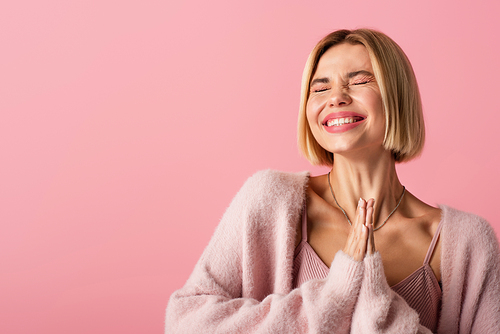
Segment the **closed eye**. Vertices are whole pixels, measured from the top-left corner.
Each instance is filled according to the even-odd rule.
[[[315,78],[310,84],[310,92],[313,93],[322,92],[328,90],[330,85],[330,81],[329,79],[325,77],[320,77],[322,78]]]
[[[348,74],[349,80],[349,85],[357,86],[360,85],[364,85],[375,81],[375,78],[373,74],[367,71],[363,70],[360,71],[352,72]]]
[[[360,85],[364,85],[375,81],[375,79],[373,76],[369,76],[363,75],[364,76],[359,76],[350,80],[350,85],[356,86]]]
[[[328,90],[328,88],[316,88],[318,89],[313,89],[312,92],[314,93],[323,92]]]
[[[363,85],[368,83],[372,81],[371,80],[367,80],[367,81],[356,82],[351,85]]]

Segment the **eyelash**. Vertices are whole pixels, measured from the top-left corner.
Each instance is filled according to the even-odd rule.
[[[351,85],[354,86],[367,84],[373,81],[371,80],[373,79],[368,79],[361,81],[350,84],[347,86]],[[314,89],[313,88],[312,93],[318,93],[323,92],[329,89],[330,88],[320,88],[316,89]]]
[[[366,79],[361,81],[355,82],[351,85],[361,85],[369,83],[373,81],[372,79]]]

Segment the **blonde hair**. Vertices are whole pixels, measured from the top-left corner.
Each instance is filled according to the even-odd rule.
[[[407,57],[403,51],[393,40],[383,33],[369,29],[359,29],[355,30],[339,30],[331,33],[322,39],[314,48],[310,54],[306,63],[302,78],[300,106],[298,124],[298,145],[301,152],[313,165],[324,165],[331,166],[333,162],[333,153],[329,152],[319,145],[312,133],[307,119],[306,112],[310,88],[310,83],[322,55],[330,48],[340,43],[359,44],[364,45],[369,54],[371,60],[375,78],[379,86],[384,107],[386,122],[385,136],[383,142],[384,148],[391,151],[396,162],[405,162],[417,157],[423,149],[425,138],[425,131],[420,94],[413,69]]]

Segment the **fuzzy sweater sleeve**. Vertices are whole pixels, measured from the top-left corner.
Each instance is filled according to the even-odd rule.
[[[293,255],[295,225],[289,223],[289,219],[297,219],[300,212],[292,212],[301,207],[304,191],[295,186],[283,187],[284,180],[277,180],[276,175],[257,175],[249,180],[235,198],[223,217],[214,235],[184,287],[172,294],[167,309],[165,333],[348,333],[363,274],[363,264],[354,260],[341,252],[336,255],[327,278],[320,280],[312,280],[291,291],[291,262]],[[299,200],[297,208],[286,203]]]
[[[500,259],[498,242],[490,225],[480,217],[442,206],[443,220],[441,256],[441,272],[443,291],[440,318],[437,333],[441,334],[456,333],[500,333]],[[364,258],[364,275],[360,292],[352,320],[352,333],[431,333],[430,330],[420,325],[417,313],[387,285],[380,253]]]
[[[418,313],[409,306],[404,299],[391,289],[387,283],[380,253],[377,252],[373,255],[367,255],[363,261],[365,266],[363,282],[353,317],[352,322],[352,329],[351,333],[356,334],[392,333],[396,334],[405,333],[433,333],[427,328],[421,325],[420,326]]]
[[[486,221],[478,216],[442,206],[445,221],[442,232],[443,237],[442,242],[441,270],[443,286],[443,301],[438,333],[500,333],[500,259],[498,242],[494,231]]]

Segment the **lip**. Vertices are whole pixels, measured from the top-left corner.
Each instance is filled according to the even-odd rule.
[[[358,126],[366,120],[366,116],[358,113],[347,111],[343,111],[339,112],[331,113],[324,118],[322,124],[325,130],[330,133],[339,133],[343,132],[348,131]],[[347,123],[343,125],[337,126],[332,126],[330,127],[326,126],[327,122],[332,119],[339,118],[344,118],[347,117],[359,117],[363,119],[353,123]]]

